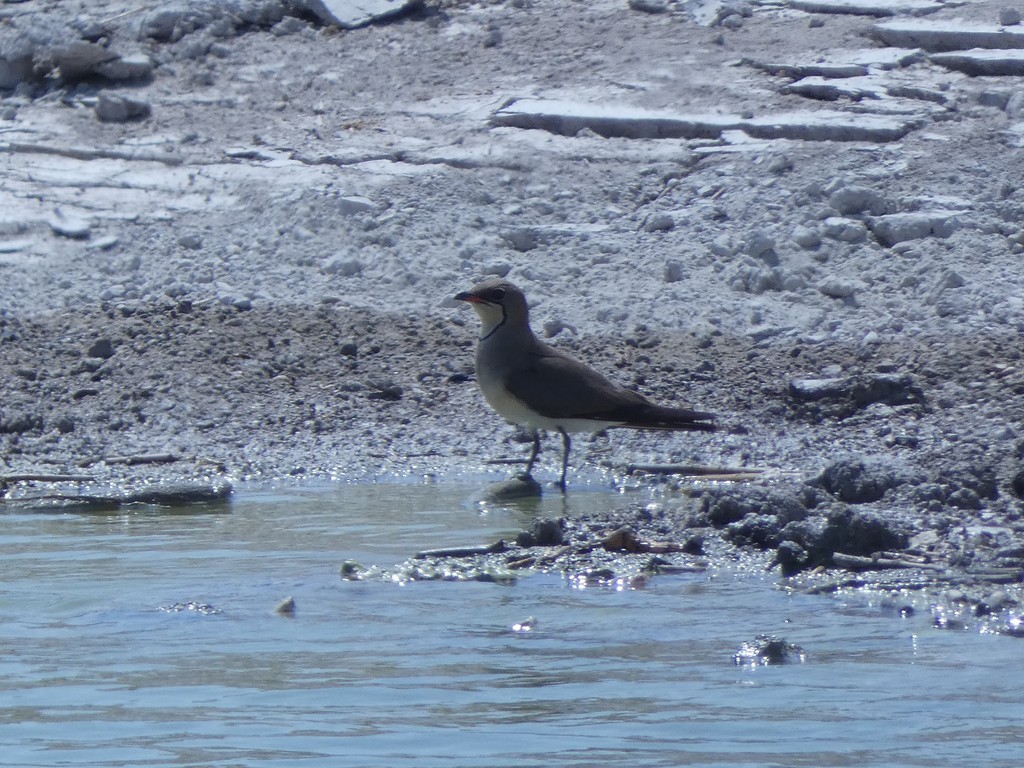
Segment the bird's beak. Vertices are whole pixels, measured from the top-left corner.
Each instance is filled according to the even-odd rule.
[[[465,292],[461,292],[454,296],[454,300],[465,301],[471,303],[484,303],[482,299],[473,293],[467,291]]]

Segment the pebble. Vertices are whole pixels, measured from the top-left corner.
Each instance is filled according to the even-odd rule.
[[[906,481],[895,469],[892,463],[882,458],[872,458],[853,456],[834,460],[826,467],[818,478],[818,482],[824,489],[844,502],[855,504],[879,501],[887,491]]]
[[[109,250],[114,247],[120,242],[120,238],[115,235],[107,235],[90,242],[86,247],[92,250]],[[135,270],[139,267],[136,265]]]
[[[866,224],[860,220],[842,217],[828,217],[823,221],[824,231],[827,236],[844,242],[853,243],[861,242],[867,239],[868,229]]]
[[[362,262],[356,259],[348,258],[344,256],[337,255],[326,260],[321,267],[322,271],[327,274],[335,274],[344,277],[350,277],[359,275],[363,270],[364,266]]]
[[[335,203],[339,212],[343,215],[355,215],[361,213],[372,213],[377,211],[381,207],[368,197],[348,195],[339,197],[335,199]]]
[[[911,213],[900,213],[881,216],[871,221],[870,227],[877,240],[885,246],[892,246],[898,243],[923,238],[932,234],[933,223],[931,217],[925,214]]]
[[[675,228],[675,219],[671,214],[664,212],[659,212],[648,217],[644,223],[644,228],[646,232],[667,231]]]
[[[1003,26],[1013,26],[1021,23],[1022,16],[1020,10],[1014,7],[1008,7],[1000,10],[999,13],[999,23]]]
[[[778,256],[775,251],[775,241],[773,237],[763,230],[754,230],[748,237],[744,247],[744,251],[747,255],[761,260],[770,266],[778,266],[780,262]]]
[[[47,224],[57,235],[73,239],[89,239],[91,232],[91,223],[89,219],[57,208],[47,220]]]
[[[109,93],[101,91],[95,106],[95,113],[98,119],[103,122],[113,122],[120,123],[144,119],[150,116],[151,108],[148,102],[132,97]]]
[[[115,354],[115,349],[110,339],[106,338],[99,338],[87,349],[87,356],[92,358],[109,359]]]
[[[534,249],[538,246],[539,242],[537,234],[534,230],[526,228],[506,231],[502,236],[505,241],[515,250],[519,252],[526,252]]]
[[[151,78],[154,66],[149,56],[143,53],[138,53],[120,57],[111,61],[102,63],[95,68],[96,73],[110,80],[125,82],[145,82]]]
[[[864,284],[859,281],[838,277],[830,277],[821,281],[817,287],[820,293],[830,297],[844,299],[852,297],[860,290],[864,288]]]
[[[802,248],[809,250],[817,249],[820,246],[822,241],[821,236],[817,229],[812,227],[800,225],[794,228],[792,238],[795,243]]]
[[[629,7],[634,10],[652,14],[658,14],[668,12],[668,4],[662,0],[629,0]]]
[[[736,251],[731,238],[728,234],[722,234],[713,239],[709,247],[712,253],[717,256],[723,258],[729,258],[735,255]]]
[[[890,205],[881,194],[869,188],[857,185],[842,186],[829,196],[828,204],[842,215],[857,214],[865,212],[875,216],[890,212]]]
[[[296,611],[296,603],[293,597],[289,596],[279,602],[274,610],[277,614],[291,617],[295,615]]]
[[[664,271],[664,281],[668,283],[673,283],[682,281],[684,278],[684,271],[681,263],[677,261],[670,261],[666,263]]]

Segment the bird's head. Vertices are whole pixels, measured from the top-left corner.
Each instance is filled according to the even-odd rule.
[[[469,302],[480,318],[483,326],[482,338],[486,338],[501,326],[528,326],[528,308],[524,293],[512,283],[500,278],[492,278],[474,285],[470,290],[459,293],[453,298],[457,300]]]

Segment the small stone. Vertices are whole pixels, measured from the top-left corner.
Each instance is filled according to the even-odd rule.
[[[487,30],[482,43],[484,48],[492,48],[500,46],[503,41],[503,35],[499,27],[492,27]]]
[[[101,92],[97,100],[95,111],[98,119],[103,122],[115,122],[120,123],[144,119],[150,116],[151,108],[148,102],[131,97],[105,92]]]
[[[505,232],[502,236],[505,241],[515,250],[521,252],[526,252],[534,249],[539,245],[539,240],[536,232],[532,229],[524,228]]]
[[[668,4],[662,0],[629,0],[629,7],[634,10],[652,14],[658,14],[668,12]]]
[[[1020,469],[1013,477],[1011,481],[1011,488],[1015,496],[1020,499],[1024,499],[1024,469]]]
[[[89,239],[91,232],[91,222],[86,218],[57,208],[53,215],[48,218],[47,222],[54,233],[63,237],[74,239]]]
[[[1012,26],[1020,24],[1022,16],[1019,9],[1012,7],[1007,7],[999,11],[999,23],[1003,26]]]
[[[119,58],[98,65],[95,69],[96,73],[110,80],[126,82],[145,82],[151,78],[153,70],[153,62],[145,53],[138,53],[119,57]]]
[[[675,219],[671,214],[664,212],[659,212],[648,217],[644,224],[644,228],[646,232],[667,231],[675,228]]]
[[[333,274],[345,277],[352,277],[361,274],[364,266],[362,262],[356,259],[349,259],[342,256],[335,256],[325,261],[322,267],[322,271],[327,274]]]
[[[775,251],[775,241],[773,237],[763,230],[755,230],[749,235],[744,248],[744,252],[749,256],[763,261],[770,266],[779,266],[779,258]]]
[[[341,355],[353,358],[357,357],[358,349],[356,342],[347,342],[342,344],[339,350]]]
[[[795,228],[792,235],[793,240],[799,247],[809,250],[817,249],[821,244],[821,237],[817,229],[801,225]]]
[[[493,275],[499,277],[506,277],[512,269],[512,265],[507,262],[495,262],[483,267],[482,272],[483,275]]]
[[[890,205],[880,193],[866,187],[855,185],[850,185],[839,188],[831,194],[828,201],[829,206],[843,215],[856,214],[866,212],[872,215],[881,215],[887,213],[890,209]]]
[[[767,164],[767,168],[770,172],[778,174],[784,173],[793,169],[794,165],[793,161],[788,155],[782,154],[774,154]]]
[[[735,30],[740,29],[743,25],[743,17],[737,13],[733,13],[726,16],[720,20],[719,24],[726,28]]]
[[[845,279],[837,277],[830,277],[820,282],[817,287],[821,293],[832,298],[837,298],[846,299],[854,296],[858,290],[865,286],[858,281]]]
[[[87,356],[92,358],[107,359],[111,358],[115,353],[115,349],[110,339],[106,338],[102,338],[96,340],[87,351]]]
[[[732,238],[726,234],[722,234],[715,238],[710,245],[711,252],[716,256],[723,258],[729,258],[735,255],[736,250],[732,242]]]
[[[911,213],[902,213],[880,216],[874,219],[870,224],[872,232],[881,244],[890,247],[898,243],[926,237],[932,234],[933,224],[932,219],[928,215]]]
[[[825,234],[829,237],[845,242],[854,243],[866,240],[868,231],[867,227],[863,222],[856,219],[841,217],[829,217],[823,222]]]
[[[541,498],[543,491],[539,483],[532,476],[520,475],[514,478],[492,484],[485,488],[480,497],[481,501],[496,502],[527,498]]]
[[[674,283],[683,280],[684,276],[683,268],[681,263],[677,261],[671,261],[666,263],[664,273],[664,281],[668,283]]]
[[[192,250],[196,250],[202,247],[202,240],[197,234],[186,234],[179,237],[177,241],[178,245],[184,248]]]
[[[115,235],[107,235],[90,242],[86,247],[92,250],[109,250],[119,244],[120,238]],[[138,265],[134,268],[137,269]]]
[[[278,603],[274,610],[276,614],[292,617],[296,614],[296,603],[293,597],[289,596]]]
[[[350,195],[336,198],[335,202],[339,212],[344,215],[349,216],[364,213],[371,213],[376,212],[379,208],[378,204],[366,197],[355,195]]]

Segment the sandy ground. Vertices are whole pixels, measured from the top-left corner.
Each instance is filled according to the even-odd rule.
[[[948,567],[997,569],[996,584],[1019,582],[1024,563],[1021,333],[1024,329],[1024,140],[1020,76],[972,76],[938,64],[916,47],[894,53],[878,39],[877,25],[919,16],[810,13],[781,4],[693,5],[615,1],[431,2],[392,22],[341,31],[279,2],[228,2],[187,5],[33,1],[0,5],[0,57],[17,41],[34,48],[36,71],[6,91],[0,125],[0,473],[86,472],[121,482],[125,477],[356,478],[495,472],[488,459],[523,457],[526,436],[486,409],[472,378],[477,319],[450,298],[486,274],[505,274],[527,291],[537,333],[656,400],[714,411],[742,433],[668,436],[620,431],[575,442],[575,482],[615,483],[630,464],[690,463],[770,469],[772,482],[724,490],[682,489],[703,510],[685,526],[712,528],[739,545],[784,549],[793,569],[832,564],[832,552],[868,557],[886,549]],[[103,48],[151,63],[151,76],[122,82],[46,68],[53,51],[86,32]],[[494,116],[528,100],[565,110],[594,109],[626,119],[623,131],[586,126],[568,135],[504,124]],[[797,125],[811,140],[759,136],[732,127],[706,137],[642,138],[651,114]],[[864,514],[894,537],[816,549],[823,531],[782,534],[787,524]],[[827,111],[862,126],[898,124],[903,135],[868,140],[821,134],[815,119]],[[964,19],[997,27],[1006,2],[926,7],[928,21]],[[96,105],[111,94],[145,106],[136,120],[99,120]],[[858,78],[817,76],[815,66],[871,61]],[[173,11],[178,24],[167,40],[153,37],[153,15]],[[126,469],[125,456],[177,455],[182,461]],[[800,521],[762,495],[774,489],[798,501]],[[538,477],[557,476],[557,451],[548,449]],[[743,503],[722,513],[723,492]]]

